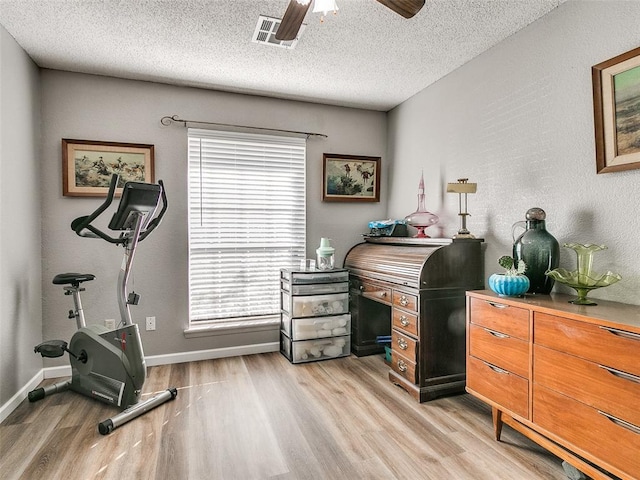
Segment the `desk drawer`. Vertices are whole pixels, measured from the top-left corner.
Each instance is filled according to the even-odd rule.
[[[382,303],[391,304],[392,294],[391,288],[385,286],[374,282],[362,281],[359,287],[361,294],[365,297]]]
[[[537,312],[534,315],[534,340],[537,344],[561,351],[613,368],[640,376],[640,363],[637,358],[640,350],[640,334],[619,329],[612,329],[594,324],[565,319],[565,318]]]
[[[467,356],[467,388],[497,403],[503,409],[525,418],[528,418],[528,387],[529,383],[526,379],[519,376],[504,369],[500,369],[472,356]]]
[[[392,359],[391,366],[394,371],[399,375],[403,377],[409,381],[414,384],[417,383],[417,367],[416,363],[401,355],[396,350],[392,348]]]
[[[396,330],[392,330],[392,350],[394,350],[411,361],[416,362],[417,358],[416,351],[417,353],[417,341],[409,336],[404,335]]]
[[[392,308],[392,327],[399,329],[409,334],[418,337],[418,318],[416,314],[413,314],[399,310],[400,309]]]
[[[418,302],[416,296],[404,292],[394,291],[393,294],[393,305],[400,308],[411,311],[416,312],[418,311]]]
[[[607,465],[613,466],[626,474],[628,478],[637,478],[640,467],[640,426],[626,423],[617,418],[606,411],[595,409],[561,394],[534,384],[533,400],[534,422],[541,427],[556,434],[570,444],[599,459],[602,465],[608,469]],[[620,473],[613,471],[614,475]],[[579,450],[575,453],[581,454]]]
[[[473,324],[470,324],[470,354],[489,363],[514,373],[527,379],[529,375],[529,344],[523,340]]]
[[[567,355],[541,346],[535,345],[534,350],[534,382],[574,398],[597,409],[604,410],[635,425],[640,425],[640,377],[599,365],[571,355]]]
[[[525,309],[504,304],[497,301],[486,301],[475,298],[471,298],[471,322],[501,333],[527,341],[529,340],[529,311]]]

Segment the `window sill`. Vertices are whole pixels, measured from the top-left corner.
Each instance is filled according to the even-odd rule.
[[[251,320],[244,320],[207,323],[203,325],[193,325],[184,330],[184,334],[185,338],[194,338],[208,336],[226,335],[244,333],[251,333],[263,331],[271,331],[278,330],[280,326],[280,320],[278,316],[257,319]]]

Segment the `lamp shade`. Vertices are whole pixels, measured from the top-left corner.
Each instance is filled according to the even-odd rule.
[[[447,193],[460,193],[458,194],[467,193],[465,194],[472,193],[476,193],[477,189],[477,183],[468,183],[466,179],[458,179],[458,183],[447,183]]]
[[[339,9],[335,1],[336,0],[315,0],[313,10],[314,13],[322,12],[325,15],[330,11],[336,12]]]

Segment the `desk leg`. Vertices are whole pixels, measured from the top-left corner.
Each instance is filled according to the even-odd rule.
[[[495,439],[500,442],[501,433],[503,424],[502,417],[502,411],[496,408],[497,407],[492,407],[492,415]]]

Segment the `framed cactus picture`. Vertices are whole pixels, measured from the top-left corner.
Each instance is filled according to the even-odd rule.
[[[330,154],[324,153],[323,158],[323,202],[380,202],[380,169],[381,157],[376,157],[347,155],[339,154]]]
[[[640,46],[592,67],[592,74],[597,173],[604,173],[634,169],[640,169]]]

